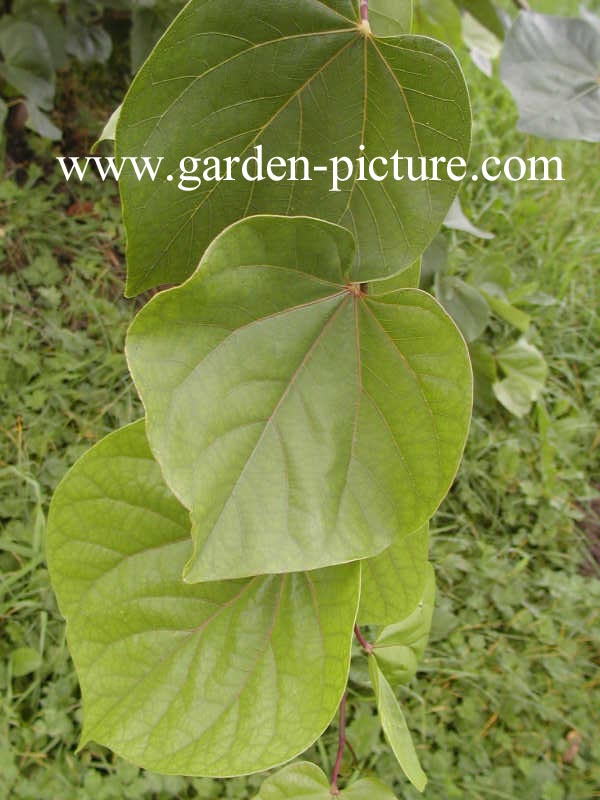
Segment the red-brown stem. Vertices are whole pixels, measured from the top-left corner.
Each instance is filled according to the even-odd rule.
[[[526,0],[513,0],[515,6],[521,10],[528,11],[532,10],[531,9],[529,2]]]
[[[340,705],[339,741],[337,754],[332,775],[331,786],[330,792],[332,796],[339,796],[340,792],[338,786],[338,782],[344,751],[346,744],[346,712],[347,692],[344,692]]]
[[[358,625],[354,625],[354,631],[355,635],[360,645],[365,652],[370,655],[373,650],[373,645],[366,641],[362,634]]]
[[[361,0],[360,6],[360,10],[361,20],[368,23],[369,19],[369,0]]]

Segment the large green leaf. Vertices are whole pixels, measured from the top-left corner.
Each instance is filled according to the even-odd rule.
[[[445,45],[413,35],[374,38],[358,24],[358,5],[348,0],[242,0],[236,3],[192,0],[169,28],[137,76],[125,100],[117,131],[117,155],[165,158],[157,181],[139,180],[126,170],[120,182],[128,241],[128,295],[162,283],[180,282],[192,273],[206,247],[221,230],[242,217],[260,213],[315,214],[348,227],[356,234],[358,249],[352,278],[363,281],[394,275],[413,264],[437,231],[460,185],[448,180],[416,182],[394,180],[393,168],[385,181],[349,180],[340,184],[340,191],[332,192],[331,158],[358,158],[363,151],[368,158],[392,156],[397,149],[401,157],[467,157],[470,137],[470,108],[465,82],[457,59]],[[249,182],[242,177],[240,164],[232,165],[231,179],[209,180],[193,191],[180,191],[178,178],[182,157],[247,158],[261,145],[265,163],[272,157],[307,157],[311,167],[311,180]],[[388,5],[380,0],[375,9],[383,12]]]
[[[380,555],[374,558],[364,560],[362,566],[362,585],[358,620],[359,624],[390,625],[406,617],[414,611],[423,595],[428,563],[429,527],[428,523],[411,534],[400,537]]]
[[[128,333],[126,349],[129,365],[147,411],[149,441],[169,486],[191,512],[196,552],[186,568],[186,580],[197,581],[321,567],[376,555],[427,521],[445,495],[457,470],[468,428],[471,405],[471,373],[466,346],[454,323],[433,298],[418,289],[400,289],[371,297],[348,279],[354,255],[352,235],[342,227],[309,218],[253,217],[229,227],[210,247],[195,274],[183,286],[160,293],[139,313]]]
[[[368,659],[370,676],[375,695],[378,710],[383,731],[389,744],[406,776],[418,791],[423,792],[427,782],[427,778],[421,767],[408,726],[401,708],[392,688],[378,666],[377,661],[374,655],[370,655]]]
[[[301,761],[296,764],[291,764],[268,778],[261,787],[260,791],[256,796],[256,800],[332,800],[331,787],[323,770],[309,761]],[[395,796],[386,785],[376,778],[363,778],[340,792],[337,796],[345,800],[396,800]]]
[[[57,489],[50,511],[47,536],[47,559],[61,610],[67,620],[68,640],[81,683],[84,708],[83,744],[93,739],[143,767],[166,773],[214,776],[226,776],[266,769],[292,758],[318,738],[335,713],[346,685],[353,625],[357,609],[360,577],[357,563],[315,572],[190,586],[181,582],[181,569],[190,548],[188,514],[167,489],[148,448],[143,420],[115,433],[100,442],[77,463]]]
[[[512,93],[520,112],[519,129],[545,138],[578,139],[595,142],[600,141],[600,31],[585,20],[558,17],[531,12],[522,12],[510,29],[507,35],[500,62],[500,76]]]
[[[393,684],[408,683],[416,674],[419,663],[423,656],[430,632],[435,602],[435,576],[433,568],[430,563],[425,563],[425,577],[421,594],[417,603],[406,614],[380,632],[373,646],[373,654],[386,678]]]
[[[330,784],[324,772],[312,762],[299,762],[288,766],[266,779],[262,786],[260,791],[254,800],[331,800],[332,796]],[[346,789],[342,790],[338,795],[343,800],[396,800],[395,796],[387,786],[377,779],[371,778],[366,778],[356,782]]]

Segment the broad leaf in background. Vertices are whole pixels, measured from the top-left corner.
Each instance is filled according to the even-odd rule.
[[[492,0],[454,0],[455,4],[474,18],[481,25],[489,31],[500,40],[504,39],[505,33],[505,27],[499,10]]]
[[[452,0],[414,0],[413,28],[416,33],[432,37],[448,43],[455,47],[461,46],[461,19],[460,14]]]
[[[45,0],[17,0],[12,3],[11,17],[36,25],[41,31],[49,48],[55,70],[64,68],[67,63],[65,26],[58,11]]]
[[[312,762],[299,762],[288,766],[266,779],[261,788],[255,800],[331,800],[332,796],[330,783],[324,772]],[[376,778],[366,778],[356,782],[336,795],[344,800],[396,800],[395,796],[388,787]]]
[[[19,94],[23,96],[28,113],[27,126],[51,139],[59,139],[61,134],[44,112],[52,109],[55,92],[55,71],[52,53],[42,30],[36,25],[7,15],[0,22],[0,53],[3,60],[0,64],[0,76]]]
[[[362,578],[361,595],[358,619],[359,624],[389,625],[408,616],[417,606],[423,595],[428,565],[429,525],[427,524],[411,534],[401,537],[379,556],[362,561]]]
[[[495,238],[493,233],[485,231],[479,228],[472,223],[463,211],[459,197],[456,197],[452,204],[444,221],[444,226],[448,228],[465,232],[477,237],[490,240]]]
[[[60,608],[67,621],[68,640],[82,688],[84,719],[82,746],[92,739],[139,765],[162,773],[224,777],[267,769],[293,758],[318,738],[333,717],[345,688],[349,665],[352,630],[358,605],[360,566],[352,564],[311,573],[252,578],[248,580],[188,586],[181,581],[181,569],[190,547],[188,514],[168,490],[147,445],[143,420],[106,437],[78,461],[57,489],[51,506],[47,534],[47,558]]]
[[[455,476],[468,429],[471,406],[471,373],[465,343],[453,322],[433,298],[418,289],[398,289],[372,298],[348,280],[355,253],[352,235],[344,228],[315,219],[261,216],[243,220],[227,229],[210,247],[195,274],[184,285],[156,295],[137,316],[128,333],[126,349],[129,366],[147,412],[149,441],[169,486],[191,512],[195,550],[185,574],[190,582],[314,568],[377,555],[401,536],[413,532],[431,517]]]
[[[385,181],[347,179],[333,192],[330,158],[347,158],[354,162],[363,153],[367,158],[390,157],[398,150],[402,157],[467,157],[470,139],[470,107],[464,78],[454,54],[443,44],[415,36],[385,37],[380,39],[365,34],[358,22],[358,4],[350,0],[240,0],[237,4],[192,0],[165,34],[130,87],[117,128],[117,156],[165,157],[157,181],[139,180],[126,172],[120,180],[128,245],[128,295],[166,282],[180,282],[192,273],[207,246],[226,226],[245,216],[273,212],[287,215],[313,214],[318,208],[319,216],[354,231],[358,246],[352,273],[353,281],[375,280],[399,273],[414,263],[440,227],[459,185],[450,181],[394,181],[393,168]],[[265,180],[252,182],[243,178],[240,164],[231,162],[231,180],[221,171],[220,180],[203,181],[193,192],[178,189],[182,157],[257,158],[255,147],[262,147]],[[313,172],[310,180],[274,181],[266,178],[266,162],[275,155],[283,159],[306,157],[310,165],[328,167],[327,172]],[[398,3],[398,17],[406,17],[409,2]],[[340,166],[341,176],[348,175],[348,163]],[[219,177],[213,163],[208,176]],[[304,177],[302,164],[298,166],[297,177]]]
[[[456,276],[437,276],[435,283],[435,293],[437,298],[457,324],[467,341],[472,341],[480,337],[488,325],[490,318],[490,307],[480,291]]]
[[[370,675],[382,728],[389,744],[406,776],[419,792],[423,792],[427,782],[427,778],[421,767],[408,726],[401,708],[392,688],[378,666],[377,661],[373,654],[368,657]]]
[[[76,17],[69,17],[67,21],[66,34],[66,47],[67,53],[75,57],[83,64],[104,63],[109,59],[112,52],[112,41],[106,30],[100,24],[89,24]]]
[[[519,129],[545,138],[564,139],[577,139],[595,142],[600,141],[600,31],[585,20],[558,17],[531,12],[522,12],[507,34],[500,62],[500,76],[512,93],[520,112]]]
[[[533,345],[522,338],[514,344],[497,353],[496,358],[499,366],[507,377],[493,385],[493,390],[500,403],[516,416],[521,417],[530,412],[532,404],[541,396],[547,377],[548,368],[542,353]]]
[[[392,685],[408,683],[415,675],[425,651],[431,627],[435,600],[435,574],[431,564],[426,561],[424,573],[425,577],[422,591],[417,603],[404,618],[398,617],[395,623],[383,629],[379,634],[373,646],[373,653],[381,670]]]

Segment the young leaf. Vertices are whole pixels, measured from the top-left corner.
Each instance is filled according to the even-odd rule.
[[[393,685],[409,682],[415,675],[420,661],[423,656],[430,632],[435,602],[435,575],[432,565],[427,561],[423,590],[418,602],[404,618],[385,628],[378,636],[373,646],[373,653],[382,672]]]
[[[370,655],[368,659],[369,663],[369,672],[375,695],[382,728],[389,744],[406,776],[418,791],[423,792],[427,782],[427,778],[421,767],[404,715],[394,692],[378,666],[374,655]]]
[[[288,766],[266,779],[261,788],[255,800],[331,800],[332,796],[330,784],[324,772],[317,766],[310,762],[300,762]],[[397,800],[390,789],[377,779],[371,778],[366,778],[357,781],[336,795],[344,800]]]
[[[347,278],[353,259],[353,236],[341,227],[308,218],[252,217],[230,227],[210,246],[197,271],[183,286],[158,294],[136,317],[128,334],[126,348],[129,366],[147,411],[149,441],[169,486],[191,512],[195,550],[184,576],[192,582],[316,568],[377,555],[399,537],[415,530],[430,518],[454,479],[468,429],[471,405],[471,374],[466,346],[455,325],[433,298],[416,289],[400,289],[372,298]]]
[[[500,62],[500,76],[512,93],[520,112],[519,129],[545,138],[578,139],[595,142],[600,141],[600,31],[584,20],[558,17],[531,12],[522,12],[510,29],[507,35]]]
[[[423,595],[428,564],[429,525],[426,524],[413,533],[399,538],[380,556],[362,561],[362,576],[361,595],[358,619],[359,624],[389,625],[409,615],[417,606]]]
[[[332,192],[332,158],[391,157],[397,149],[400,157],[467,157],[470,138],[470,107],[464,78],[454,54],[441,43],[415,36],[374,37],[359,26],[358,5],[350,0],[242,0],[234,4],[192,0],[175,20],[142,67],[126,97],[117,130],[117,156],[165,157],[157,181],[141,180],[126,171],[120,181],[128,243],[128,295],[165,282],[179,282],[191,275],[206,247],[219,232],[238,219],[259,213],[311,214],[318,208],[319,216],[352,229],[359,245],[352,275],[356,282],[395,275],[415,262],[437,231],[458,189],[458,182],[394,180],[393,167],[386,180],[358,180],[358,170]],[[257,155],[255,147],[262,147],[264,181],[245,181],[240,163],[231,162],[231,172],[210,167],[214,180],[203,180],[204,168],[186,161],[183,172],[196,172],[203,184],[191,192],[178,189],[183,157],[246,159]],[[287,159],[305,156],[310,166],[310,180],[304,180],[304,166],[298,165],[297,180],[272,181],[266,178],[266,162],[273,156]],[[348,164],[340,163],[340,176],[346,175]],[[382,11],[389,5],[381,0],[374,7]],[[327,172],[313,172],[312,167],[327,167]],[[400,162],[402,174],[406,175],[406,162]]]
[[[165,773],[224,777],[267,769],[294,757],[316,740],[334,716],[347,682],[352,630],[358,603],[360,569],[358,563],[311,573],[274,576],[188,586],[181,581],[181,568],[189,549],[189,515],[167,489],[147,444],[142,420],[107,437],[81,458],[58,487],[51,506],[47,536],[47,559],[61,610],[67,620],[68,641],[81,683],[84,708],[83,744],[92,739],[143,767]]]

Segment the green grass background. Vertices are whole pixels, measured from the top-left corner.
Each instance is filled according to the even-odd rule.
[[[438,578],[438,598],[431,641],[417,679],[399,691],[429,780],[425,800],[589,800],[600,795],[600,586],[598,567],[589,561],[585,531],[600,481],[600,297],[600,154],[597,144],[544,142],[516,132],[516,110],[505,88],[476,71],[463,55],[474,107],[473,166],[489,155],[559,155],[565,160],[565,184],[468,184],[461,198],[473,220],[497,234],[489,243],[456,233],[450,235],[450,269],[464,278],[492,264],[509,266],[513,274],[512,298],[534,317],[532,339],[549,361],[550,377],[543,399],[526,419],[517,420],[499,407],[475,415],[464,463],[455,487],[434,520],[432,554]],[[74,460],[104,434],[141,415],[123,357],[124,332],[139,303],[123,300],[123,235],[116,187],[92,182],[67,188],[52,160],[53,148],[30,137],[34,155],[0,181],[0,519],[0,800],[85,800],[252,797],[262,777],[225,782],[156,776],[138,769],[96,746],[74,755],[82,720],[78,687],[44,561],[45,516],[53,488]],[[343,775],[376,773],[393,785],[399,798],[416,798],[383,742],[371,702],[359,690],[351,696],[349,738],[357,757],[345,759]],[[103,71],[64,81],[62,103],[78,98],[72,126],[84,134],[67,154],[84,150],[111,104],[111,75]],[[328,768],[335,754],[336,725],[309,754]],[[515,331],[496,319],[485,337],[494,350],[515,339]],[[578,2],[538,2],[537,10],[577,12]]]

